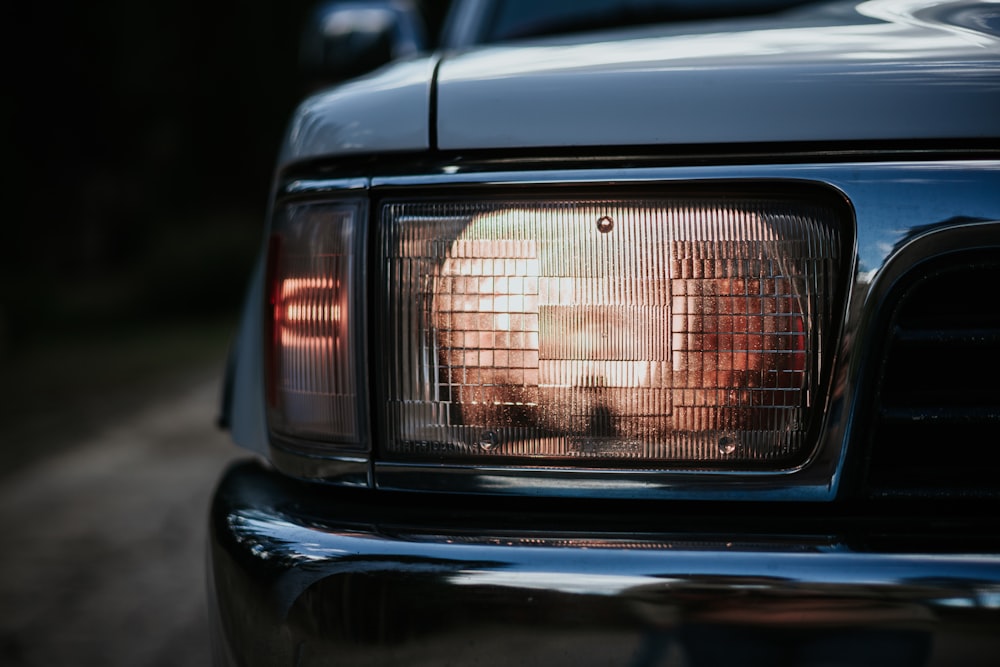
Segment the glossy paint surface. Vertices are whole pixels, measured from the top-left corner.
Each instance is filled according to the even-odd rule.
[[[996,137],[996,117],[1000,107],[1000,43],[986,21],[973,21],[959,12],[929,11],[930,3],[878,0],[857,5],[833,5],[765,19],[657,27],[483,49],[444,58],[438,74],[437,146],[444,150],[580,146],[634,146],[769,142],[899,140]]]
[[[431,80],[435,63],[431,58],[401,62],[309,98],[301,104],[291,121],[279,160],[281,164],[327,155],[346,155],[366,153],[425,150],[429,148],[429,120]]]
[[[284,164],[319,157],[384,152],[583,146],[655,146],[729,143],[993,138],[1000,101],[1000,41],[987,4],[937,8],[930,2],[875,0],[867,3],[822,5],[775,17],[642,28],[501,46],[401,62],[307,99],[292,119],[279,163]]]
[[[233,468],[222,483],[212,511],[213,605],[219,629],[218,664],[317,664],[335,658],[351,664],[663,664],[780,664],[873,664],[885,665],[992,664],[1000,654],[1000,639],[992,630],[1000,620],[1000,557],[982,553],[982,545],[953,537],[964,526],[939,523],[940,536],[895,543],[890,525],[879,528],[891,535],[874,547],[845,524],[817,518],[807,534],[783,533],[780,515],[767,520],[768,532],[758,532],[744,513],[683,518],[664,511],[614,518],[613,513],[591,515],[587,534],[555,528],[560,516],[483,512],[473,527],[477,509],[386,505],[367,507],[355,496],[315,493],[249,463]],[[895,528],[905,535],[914,522],[906,520]],[[732,663],[736,650],[748,652]],[[510,529],[511,522],[533,528]]]

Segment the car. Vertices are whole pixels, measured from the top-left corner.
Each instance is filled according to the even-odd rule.
[[[236,443],[255,454],[226,470],[213,497],[209,530],[209,594],[215,665],[407,664],[838,665],[992,665],[1000,661],[1000,307],[1000,11],[995,3],[879,0],[802,5],[740,14],[608,26],[577,13],[496,38],[485,37],[504,5],[472,0],[455,4],[438,50],[396,57],[389,64],[307,97],[291,120],[276,172],[271,218],[228,364],[221,417]]]

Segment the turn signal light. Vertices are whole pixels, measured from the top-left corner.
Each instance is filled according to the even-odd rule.
[[[355,322],[358,302],[356,279],[359,251],[359,228],[363,206],[360,201],[287,206],[281,211],[274,224],[269,251],[268,283],[270,292],[266,310],[268,332],[266,381],[269,426],[279,436],[360,446],[359,361],[358,328],[360,323]]]

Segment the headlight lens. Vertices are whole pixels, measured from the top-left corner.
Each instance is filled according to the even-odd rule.
[[[826,362],[823,353],[833,325],[833,296],[841,256],[834,209],[812,203],[764,198],[705,198],[660,200],[397,202],[383,206],[381,259],[386,298],[378,328],[384,335],[379,395],[385,457],[406,460],[549,460],[561,465],[594,462],[733,469],[777,468],[804,457]]]

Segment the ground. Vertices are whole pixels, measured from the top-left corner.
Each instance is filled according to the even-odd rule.
[[[0,550],[0,663],[9,667],[35,665],[116,666],[209,664],[204,575],[206,519],[212,487],[229,460],[241,455],[224,433],[215,429],[220,364],[207,364],[192,371],[174,374],[159,386],[154,402],[133,404],[80,440],[64,442],[51,453],[20,466],[16,474],[0,477],[0,516],[4,548]]]

